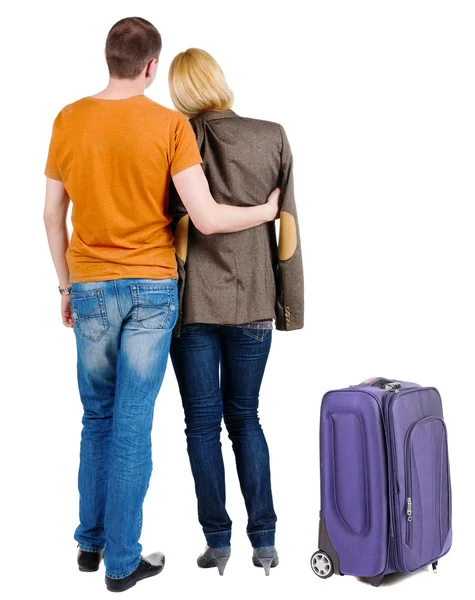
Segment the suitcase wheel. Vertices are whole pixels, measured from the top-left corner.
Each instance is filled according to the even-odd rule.
[[[324,552],[319,550],[313,554],[311,558],[311,566],[314,573],[320,578],[325,579],[331,577],[334,573],[334,569],[333,564],[331,558]]]

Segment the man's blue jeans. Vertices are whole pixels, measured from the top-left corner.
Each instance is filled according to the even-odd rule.
[[[180,388],[185,415],[187,446],[198,502],[198,514],[208,545],[214,548],[230,546],[232,522],[226,510],[225,474],[220,440],[221,424],[223,417],[234,452],[240,484],[248,515],[247,533],[253,547],[274,546],[276,515],[274,511],[271,484],[268,447],[258,417],[259,393],[271,345],[272,331],[225,326],[194,324],[183,327],[181,336],[172,340],[171,357]]]
[[[139,542],[142,523],[142,508],[152,470],[151,449],[151,431],[155,401],[164,377],[172,332],[178,315],[177,280],[119,279],[119,280],[72,284],[71,304],[77,345],[78,362],[77,366],[79,390],[84,410],[79,472],[80,524],[75,533],[75,538],[82,550],[91,551],[105,550],[104,557],[107,576],[118,579],[125,577],[136,569],[139,563],[142,548]]]

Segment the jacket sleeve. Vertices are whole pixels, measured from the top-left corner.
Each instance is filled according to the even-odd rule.
[[[171,228],[174,238],[174,243],[176,255],[178,275],[178,286],[179,308],[177,322],[173,332],[173,337],[180,337],[183,317],[183,305],[186,277],[186,262],[188,250],[188,240],[190,219],[186,209],[171,179],[169,188],[168,212],[172,221]],[[198,147],[201,149],[203,138],[203,129],[200,119],[191,119],[190,123],[197,138]]]
[[[180,198],[172,181],[171,180],[169,190],[169,198],[168,209],[169,215],[172,220],[170,225],[174,238],[174,244],[177,264],[178,278],[178,290],[179,308],[177,321],[173,333],[173,337],[180,337],[183,317],[183,303],[186,275],[186,262],[188,247],[189,216]]]
[[[277,285],[276,314],[276,329],[288,331],[304,328],[304,281],[302,256],[298,220],[294,193],[293,172],[293,160],[289,142],[283,128],[281,127],[282,142],[281,157],[281,198],[280,227],[276,275]]]

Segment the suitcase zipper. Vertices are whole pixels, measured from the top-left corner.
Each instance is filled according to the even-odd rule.
[[[398,501],[398,487],[395,472],[395,452],[393,442],[393,437],[392,424],[389,418],[389,410],[392,399],[400,391],[393,391],[386,396],[385,409],[384,413],[386,425],[389,463],[388,468],[388,477],[390,505],[390,517],[394,534],[395,545],[393,556],[395,569],[401,571],[399,557],[399,528],[397,524],[396,514]]]
[[[414,429],[418,426],[422,424],[436,420],[440,421],[445,429],[445,424],[442,418],[432,415],[421,419],[413,423],[408,430],[406,434],[405,445],[405,477],[406,505],[406,515],[407,519],[406,530],[406,544],[412,549],[413,529],[413,518],[412,487],[412,452],[411,439]]]
[[[407,517],[406,536],[406,544],[410,547],[412,547],[412,498],[408,497],[406,501],[406,513]]]

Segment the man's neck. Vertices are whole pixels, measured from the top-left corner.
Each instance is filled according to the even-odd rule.
[[[116,79],[110,78],[108,86],[102,91],[92,96],[93,98],[108,99],[123,99],[134,96],[144,94],[145,86],[143,81],[139,77],[137,80],[123,79]]]

